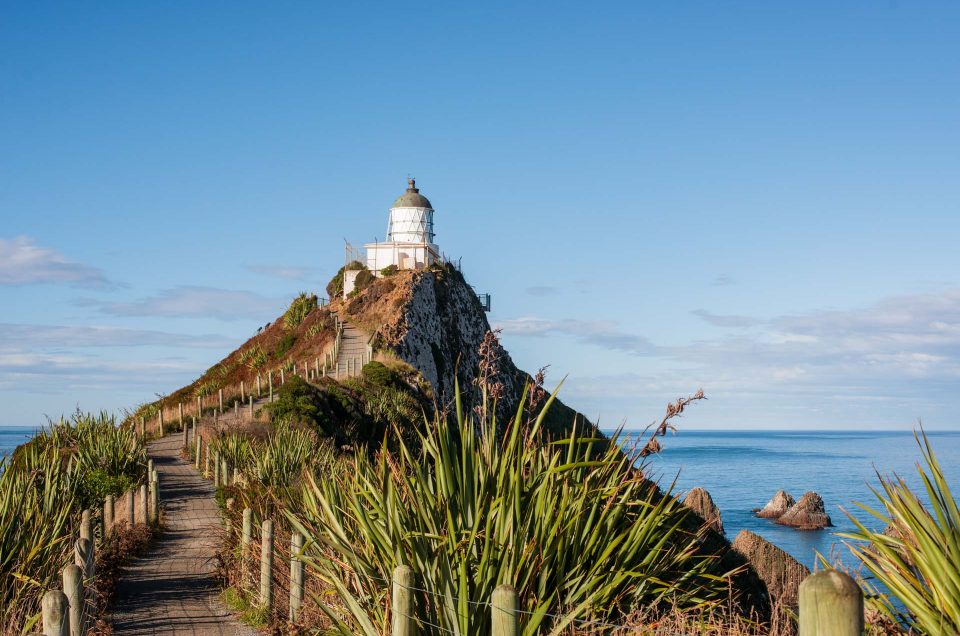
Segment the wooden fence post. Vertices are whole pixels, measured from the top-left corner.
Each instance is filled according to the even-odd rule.
[[[139,505],[141,512],[141,519],[143,524],[148,524],[150,515],[148,509],[149,504],[148,493],[148,487],[146,483],[140,485],[139,492]]]
[[[200,471],[202,453],[203,449],[203,438],[199,435],[195,425],[194,429],[195,447],[196,445],[195,452],[196,450],[195,466],[196,470]]]
[[[253,421],[254,417],[254,399],[253,395],[249,395],[249,415],[251,422]]]
[[[268,380],[269,398],[269,402],[272,403],[273,401],[273,372],[271,369],[268,373]]]
[[[110,537],[112,533],[112,528],[114,521],[114,496],[109,494],[105,497],[102,521],[103,524],[102,533],[103,538],[106,539]]]
[[[79,535],[81,539],[86,539],[90,541],[92,546],[95,541],[92,523],[92,512],[88,509],[83,509],[81,517],[81,521]]]
[[[210,473],[211,451],[209,444],[205,446],[206,455],[205,453],[204,473],[204,477],[209,477]]]
[[[272,579],[273,555],[273,521],[268,519],[263,521],[261,531],[261,565],[260,588],[260,596],[261,606],[270,609],[272,604],[272,596],[273,592]]]
[[[281,367],[280,370],[280,386],[283,386],[285,382],[285,372],[283,367]]]
[[[262,388],[261,375],[258,371],[256,378],[256,397],[259,399],[262,395]]]
[[[183,428],[186,426],[184,418],[183,409],[183,404],[181,401],[178,406],[179,421],[179,425]]]
[[[847,574],[831,569],[826,569],[808,576],[799,586],[799,636],[860,636],[864,628],[863,594],[858,584]]]
[[[158,433],[161,438],[164,436],[164,425],[163,410],[162,405],[158,412]]]
[[[50,590],[45,593],[42,599],[42,612],[43,632],[44,636],[69,636],[69,604],[66,595],[60,590]]]
[[[519,635],[517,610],[518,606],[517,595],[513,586],[507,585],[500,585],[494,591],[491,598],[492,626],[491,636],[515,636]]]
[[[151,483],[150,522],[155,526],[159,523],[159,479],[157,474],[155,473],[152,478]]]
[[[128,490],[125,494],[125,498],[127,506],[127,521],[130,528],[134,527],[135,520],[134,513],[135,509],[134,498],[134,494],[133,490]]]
[[[188,449],[189,445],[189,424],[183,421],[183,434],[182,445],[184,449]]]
[[[296,623],[302,603],[304,592],[304,564],[300,557],[303,545],[303,536],[296,532],[294,532],[291,537],[290,587],[289,596],[289,620]]]
[[[217,452],[214,452],[213,465],[214,463],[214,487],[219,488],[221,484],[221,475],[219,455]]]
[[[240,401],[245,403],[246,399],[245,382],[241,379],[240,386]]]
[[[413,612],[413,599],[412,594],[413,572],[409,565],[400,565],[394,569],[392,587],[392,636],[413,636],[415,627]]]
[[[241,588],[246,588],[249,577],[248,569],[249,561],[249,547],[252,537],[252,510],[249,508],[244,508],[242,515],[241,546]]]
[[[92,541],[82,538],[75,541],[74,546],[74,564],[81,568],[86,578],[92,579],[94,575],[95,562],[94,559]]]
[[[197,401],[197,418],[198,420],[202,418],[202,399],[199,395],[196,399]]]
[[[142,439],[146,439],[145,419],[142,415],[140,418],[140,436]]]
[[[219,402],[219,410],[221,414],[223,411],[223,390],[222,388],[218,390]]]
[[[221,471],[222,469],[221,485],[224,487],[228,487],[230,484],[230,473],[228,460],[225,458],[221,460]]]
[[[64,568],[62,573],[63,585],[63,591],[69,607],[69,627],[71,636],[82,636],[85,632],[84,625],[85,621],[84,614],[86,600],[84,589],[84,572],[77,564],[71,564]]]

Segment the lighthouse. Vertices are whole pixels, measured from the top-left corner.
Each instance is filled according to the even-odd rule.
[[[414,179],[410,177],[406,191],[395,200],[389,211],[386,242],[381,242],[365,244],[367,268],[377,276],[383,269],[393,266],[399,269],[420,269],[428,267],[440,258],[439,247],[435,244],[434,219],[434,210],[431,203],[419,190]]]

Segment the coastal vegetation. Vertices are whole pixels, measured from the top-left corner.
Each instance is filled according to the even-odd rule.
[[[921,495],[912,491],[901,476],[887,477],[878,473],[880,490],[872,489],[880,505],[876,507],[858,504],[861,509],[883,525],[883,530],[875,530],[852,514],[847,514],[857,527],[856,532],[841,535],[854,541],[849,548],[872,576],[861,581],[868,594],[867,603],[888,625],[915,633],[944,636],[960,633],[960,510],[927,436],[922,430],[916,437],[924,461],[917,466],[927,504]]]
[[[35,622],[40,609],[40,597],[49,587],[57,587],[62,567],[72,562],[73,540],[76,535],[81,511],[95,504],[108,494],[119,495],[137,483],[146,470],[146,451],[142,441],[130,428],[118,428],[113,417],[103,413],[95,415],[77,413],[70,418],[49,423],[47,428],[0,463],[0,633],[18,633]]]

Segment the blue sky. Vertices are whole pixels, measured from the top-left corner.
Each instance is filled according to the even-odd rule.
[[[299,290],[320,290],[342,261],[344,237],[358,244],[384,235],[388,207],[411,173],[436,207],[437,240],[446,254],[461,259],[468,281],[494,297],[491,316],[516,362],[530,371],[548,363],[553,381],[569,375],[563,398],[605,425],[646,426],[672,398],[703,387],[710,399],[687,415],[686,426],[701,428],[907,428],[920,417],[932,428],[960,428],[954,401],[960,382],[960,126],[960,43],[956,3],[435,3],[125,3],[71,4],[1,2],[0,24],[0,425],[33,424],[76,408],[117,410],[168,392],[190,380],[280,312]]]

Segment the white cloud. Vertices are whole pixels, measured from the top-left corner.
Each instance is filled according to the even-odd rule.
[[[236,344],[233,340],[215,335],[190,335],[148,330],[130,329],[108,326],[92,326],[86,327],[0,323],[0,350],[31,350],[37,348],[56,348],[65,349],[99,347],[125,347],[150,346],[204,348],[222,349]]]
[[[80,304],[97,307],[103,313],[120,316],[194,317],[213,318],[229,321],[243,319],[268,320],[279,314],[283,308],[283,300],[265,297],[249,291],[235,290],[196,286],[182,286],[161,292],[156,296],[125,303],[104,303],[99,301],[83,300]]]
[[[266,276],[288,280],[308,280],[316,275],[316,269],[310,267],[258,264],[246,265],[248,271]]]
[[[723,327],[744,328],[753,326],[761,322],[757,319],[739,315],[722,315],[714,314],[704,309],[691,310],[691,313],[706,322],[715,326]]]
[[[655,348],[649,340],[641,336],[622,331],[612,321],[591,321],[570,319],[550,320],[533,317],[527,317],[502,321],[496,325],[508,334],[532,337],[541,337],[551,334],[561,334],[575,337],[578,341],[611,350],[642,356],[651,355]]]
[[[117,286],[107,279],[99,269],[71,261],[55,250],[38,246],[30,237],[21,236],[13,239],[0,239],[0,285],[24,285],[48,283],[60,283],[78,287],[107,288]]]

